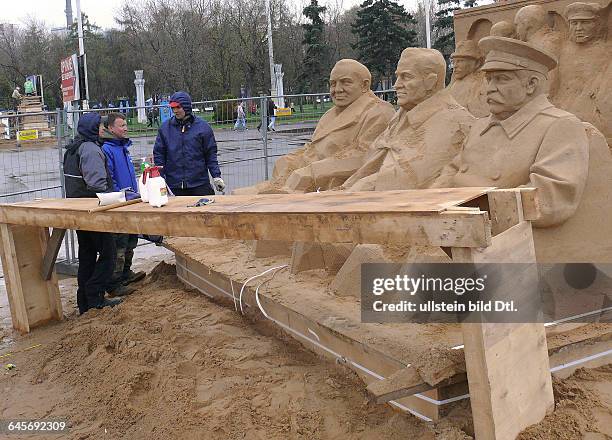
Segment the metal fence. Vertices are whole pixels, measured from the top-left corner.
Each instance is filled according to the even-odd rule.
[[[270,177],[276,159],[302,146],[309,140],[320,117],[333,106],[328,93],[277,96],[263,96],[249,98],[193,102],[193,113],[209,123],[214,132],[218,148],[218,156],[223,178],[227,185],[227,194],[236,188],[253,185]],[[0,157],[3,170],[0,192],[0,203],[7,203],[32,200],[38,198],[63,197],[63,148],[75,137],[78,118],[84,112],[98,112],[103,115],[117,111],[125,114],[128,123],[129,135],[133,142],[130,153],[138,170],[142,160],[151,157],[159,125],[172,114],[168,107],[149,106],[144,108],[135,107],[47,112],[32,114],[0,115]],[[68,263],[76,261],[74,233],[67,235],[62,254]],[[270,100],[274,101],[278,108],[270,130],[265,129],[269,122],[267,107]],[[242,103],[246,116],[244,125],[237,123],[237,105]],[[378,95],[389,100],[394,98],[394,91],[382,91]],[[27,129],[32,126],[41,126],[36,136]]]

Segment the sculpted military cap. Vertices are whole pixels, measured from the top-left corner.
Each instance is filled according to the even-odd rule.
[[[485,62],[481,69],[483,71],[506,70],[529,70],[541,73],[545,75],[557,66],[557,60],[555,56],[549,52],[522,41],[514,39],[502,37],[485,37],[480,40],[478,44],[482,52],[486,54]]]
[[[582,19],[585,20],[598,18],[600,14],[601,10],[600,4],[592,3],[577,2],[571,4],[566,7],[564,14],[567,20],[578,20]]]
[[[456,47],[455,52],[451,53],[451,58],[460,58],[462,57],[467,58],[482,59],[482,54],[473,40],[465,40],[459,42]]]

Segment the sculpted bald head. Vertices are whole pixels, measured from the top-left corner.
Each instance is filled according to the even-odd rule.
[[[417,48],[407,48],[402,53],[397,66],[396,75],[397,79],[394,86],[396,90],[399,105],[406,110],[410,110],[421,102],[444,88],[446,72],[446,63],[441,53],[435,49]]]
[[[371,74],[367,67],[355,60],[349,59],[342,59],[336,63],[330,74],[329,84],[331,97],[335,105],[341,110],[349,106],[360,97],[370,90],[371,78]]]
[[[537,31],[546,26],[548,26],[547,21],[547,13],[540,5],[529,5],[520,9],[515,16],[514,22],[517,40],[528,41]]]

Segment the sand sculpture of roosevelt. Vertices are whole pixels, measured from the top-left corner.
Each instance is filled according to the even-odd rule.
[[[363,166],[345,182],[342,188],[352,191],[409,189],[427,188],[443,169],[457,154],[474,117],[452,97],[448,91],[444,90],[446,65],[442,54],[434,49],[414,48],[407,48],[402,53],[397,66],[395,87],[400,108],[385,130],[373,143]]]
[[[559,59],[559,66],[558,85],[553,96],[553,102],[558,106],[574,114],[581,119],[595,125],[604,135],[608,139],[608,144],[612,144],[612,64],[610,60],[612,52],[612,44],[606,41],[606,30],[604,11],[598,4],[577,2],[566,6],[565,15],[569,28],[569,36],[568,41],[564,42]]]
[[[362,164],[363,156],[374,139],[383,131],[394,114],[393,106],[377,97],[370,89],[371,75],[366,66],[354,60],[344,59],[336,63],[330,74],[330,94],[335,106],[325,113],[318,123],[310,142],[298,150],[278,159],[275,165],[272,179],[253,186],[236,190],[235,194],[306,192],[338,186]]]
[[[557,108],[547,100],[547,73],[556,67],[557,63],[553,54],[522,41],[500,37],[485,37],[479,43],[480,48],[487,54],[482,69],[486,73],[487,95],[491,116],[478,120],[472,127],[462,151],[435,182],[433,187],[492,186],[506,188],[525,186],[538,188],[541,215],[535,226],[549,226],[562,223],[575,213],[583,192],[587,178],[589,156],[587,139],[583,125],[574,115]]]
[[[488,115],[489,111],[486,99],[484,73],[479,70],[484,59],[478,48],[476,43],[472,40],[465,40],[458,43],[455,51],[451,56],[453,63],[453,75],[448,89],[452,96],[473,115],[476,117],[483,117]]]

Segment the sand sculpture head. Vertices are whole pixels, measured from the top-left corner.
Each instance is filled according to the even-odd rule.
[[[364,94],[370,90],[371,79],[371,75],[367,67],[355,60],[349,59],[342,59],[336,63],[331,72],[329,82],[331,98],[336,106],[341,110],[347,107]]]
[[[501,21],[496,23],[491,27],[490,32],[490,36],[497,36],[501,37],[514,38],[515,32],[514,26],[512,23],[505,21]]]
[[[473,40],[465,40],[458,43],[455,51],[450,55],[453,62],[453,74],[456,79],[461,79],[469,75],[478,69],[482,64],[483,58],[481,53],[476,44]]]
[[[485,37],[479,41],[479,47],[486,56],[482,69],[486,73],[487,87],[487,102],[492,115],[499,120],[506,119],[536,97],[546,92],[548,72],[556,67],[557,63],[555,56],[544,50],[535,47],[530,44],[518,40],[501,37]]]
[[[394,87],[397,93],[398,104],[405,110],[409,110],[444,88],[445,83],[446,63],[442,55],[439,51],[433,49],[417,48],[407,48],[402,53],[396,69],[396,80]]]
[[[519,9],[514,18],[514,23],[516,38],[523,41],[529,41],[532,36],[538,31],[544,27],[548,27],[546,10],[538,5],[529,5]]]
[[[569,25],[569,39],[575,43],[582,44],[598,40],[603,36],[603,22],[601,16],[601,6],[595,3],[590,3],[576,2],[567,6],[564,13]]]

